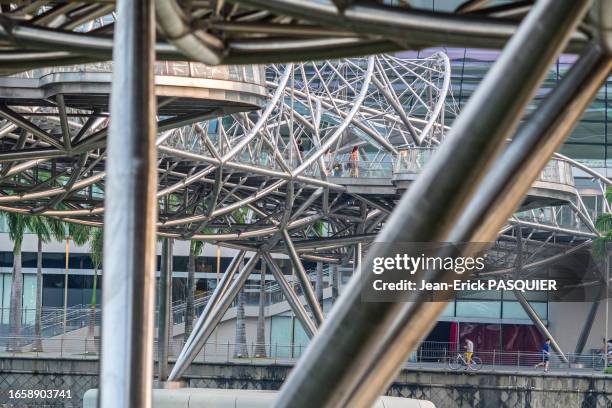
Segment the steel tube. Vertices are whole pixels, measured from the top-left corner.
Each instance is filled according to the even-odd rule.
[[[354,250],[353,257],[353,274],[358,275],[361,273],[361,261],[362,257],[363,247],[361,242],[359,242],[354,245],[353,250]]]
[[[318,327],[323,321],[323,313],[318,302],[307,273],[305,270],[303,265],[289,235],[288,231],[285,228],[282,232],[283,238],[287,251],[295,270],[307,303],[312,313],[314,320]]]
[[[550,339],[552,347],[555,349],[561,358],[565,363],[569,363],[569,361],[565,355],[557,342],[548,330],[540,318],[537,313],[529,303],[521,292],[517,290],[514,290],[514,294],[518,301],[521,305],[523,309],[527,314],[538,330],[544,337]]]
[[[118,0],[113,54],[114,68],[111,92],[111,122],[108,143],[107,173],[105,192],[104,255],[102,333],[102,352],[100,372],[100,408],[150,407],[153,371],[153,329],[155,282],[156,211],[157,207],[156,194],[157,180],[155,138],[156,134],[154,80],[153,74],[155,30],[153,0]]]
[[[309,338],[311,338],[317,333],[317,328],[312,319],[309,317],[307,312],[300,300],[287,281],[281,271],[268,253],[264,253],[263,258],[270,267],[272,273],[275,279],[292,310],[302,325]]]
[[[591,307],[589,308],[589,312],[583,325],[578,338],[575,349],[574,354],[582,354],[592,328],[600,303],[600,298],[593,300]],[[603,288],[606,284],[605,282],[601,282],[601,288],[599,292],[599,297],[604,293]]]
[[[202,327],[208,318],[212,309],[217,303],[229,286],[233,279],[236,272],[241,265],[245,257],[246,251],[239,251],[233,258],[224,274],[219,281],[207,303],[202,313],[199,317],[194,326],[190,335],[184,345],[175,366],[178,366],[182,358],[183,358],[184,350],[198,337]]]
[[[213,308],[210,315],[194,340],[184,351],[184,360],[181,360],[180,366],[177,361],[169,377],[169,381],[175,381],[181,378],[187,368],[195,358],[210,336],[235,298],[246,282],[251,272],[259,260],[260,254],[255,254],[240,271],[238,275]]]
[[[445,46],[500,48],[515,34],[518,26],[516,21],[480,17],[446,14],[394,8],[371,4],[353,3],[340,12],[332,2],[306,2],[299,0],[232,0],[230,1],[262,8],[298,18],[317,22],[337,28],[342,28],[365,36],[369,35],[409,42],[413,45],[418,44],[422,47]],[[579,47],[586,42],[586,35],[576,32],[572,37],[572,43]]]
[[[221,50],[223,43],[217,38],[203,30],[194,31],[193,27],[179,4],[174,0],[156,0],[157,16],[157,22],[167,38],[172,43],[186,56],[191,59],[198,60],[210,65],[218,65],[221,61]]]
[[[571,33],[586,11],[589,1],[539,1],[523,22],[458,118],[441,148],[399,203],[377,238],[378,242],[446,242],[462,212],[473,198],[484,175],[491,167],[507,139],[517,127],[525,108],[541,83],[550,65],[564,47]],[[308,349],[283,386],[276,407],[333,407],[338,406],[365,407],[371,405],[379,393],[383,392],[408,354],[428,332],[445,306],[445,302],[426,302],[423,296],[415,295],[411,303],[366,303],[361,301],[362,288],[370,284],[369,279],[352,279]],[[376,251],[369,250],[363,264],[370,264],[373,257],[392,255],[392,251]],[[433,271],[424,275],[428,281],[451,278]],[[503,223],[495,226],[495,236]],[[328,355],[337,356],[332,361]]]
[[[172,296],[173,244],[173,238],[164,238],[162,242],[162,247],[160,271],[158,297],[158,336],[157,340],[158,348],[158,377],[159,381],[163,381],[167,380],[168,374],[168,349],[170,342],[171,335],[170,334],[172,329],[170,315],[172,312]]]

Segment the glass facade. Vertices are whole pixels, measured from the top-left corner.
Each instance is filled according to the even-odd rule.
[[[34,324],[36,306],[36,276],[31,274],[23,274],[22,303],[22,324]],[[12,277],[10,273],[2,273],[0,276],[0,327],[9,325],[10,301],[10,297],[12,281]]]
[[[610,96],[608,90],[612,85],[612,77],[609,77],[597,94],[595,98],[566,142],[559,152],[595,168],[612,167],[612,136],[609,124],[612,118],[612,113],[608,110]],[[499,55],[499,50],[468,49],[460,48],[439,48],[413,52],[402,52],[397,54],[408,57],[426,57],[438,51],[443,51],[448,55],[451,62],[452,74],[451,84],[453,96],[460,107],[464,105]],[[542,88],[529,108],[528,115],[567,72],[577,57],[573,55],[563,55],[558,60],[555,65],[551,67]],[[450,12],[456,9],[465,0],[410,0],[410,4],[412,8],[430,11],[445,12]],[[497,0],[487,2],[487,6],[507,4],[512,1]],[[389,0],[388,4],[398,4],[398,0]]]
[[[609,110],[609,100],[608,89],[612,84],[612,77],[609,77],[592,102],[567,140],[561,148],[560,153],[580,161],[589,166],[597,168],[612,167],[612,130],[609,125],[612,118],[612,114]],[[403,52],[398,55],[409,57],[425,57],[442,50],[448,55],[451,62],[451,78],[452,97],[460,108],[465,105],[487,72],[499,55],[499,51],[476,49],[429,49],[417,52]],[[550,70],[542,87],[530,105],[525,117],[531,113],[548,94],[551,90],[567,73],[576,58],[572,55],[562,55]],[[452,125],[453,117],[447,115],[447,124]]]

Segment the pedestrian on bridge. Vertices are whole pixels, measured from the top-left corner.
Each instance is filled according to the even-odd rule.
[[[359,177],[359,153],[358,146],[354,146],[350,154],[350,175],[355,178]]]
[[[542,351],[542,360],[540,363],[536,364],[534,368],[538,369],[538,368],[543,366],[545,372],[548,372],[549,368],[550,350],[550,345],[551,341],[550,338],[547,338],[543,346]]]

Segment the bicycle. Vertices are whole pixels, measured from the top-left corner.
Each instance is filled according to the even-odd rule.
[[[449,358],[448,365],[451,370],[456,371],[460,369],[461,367],[465,367],[470,370],[477,371],[482,368],[482,364],[481,359],[475,356],[472,356],[471,361],[469,365],[464,354],[459,352],[455,358]]]
[[[594,362],[594,367],[592,368],[601,369],[605,369],[606,367],[606,357],[604,353],[599,353],[597,358]],[[612,355],[608,355],[607,363],[608,367],[612,366]]]

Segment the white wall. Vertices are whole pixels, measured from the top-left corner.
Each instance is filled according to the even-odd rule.
[[[591,306],[591,302],[574,302],[552,303],[549,303],[549,330],[564,352],[574,352],[579,337],[589,312]],[[599,349],[603,347],[602,340],[604,336],[605,311],[605,299],[600,302],[596,317],[593,323],[589,337],[582,353],[589,353],[591,349]],[[612,300],[610,304],[611,307],[608,319],[609,331],[609,337],[612,337]]]

